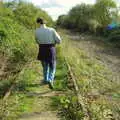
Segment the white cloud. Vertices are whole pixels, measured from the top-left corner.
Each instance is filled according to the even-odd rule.
[[[38,6],[39,6],[43,9],[48,12],[49,16],[50,14],[51,16],[54,20],[56,20],[58,16],[62,14],[66,14],[70,9],[71,8],[77,4],[84,3],[92,4],[95,3],[95,0],[83,0],[85,1],[81,0],[27,0],[33,3]]]
[[[72,6],[76,4],[83,3],[83,2],[86,3],[90,4],[95,2],[95,0],[83,0],[85,1],[81,0],[70,0],[72,1],[68,0],[29,0],[27,1],[31,1],[35,4],[37,5],[48,4],[52,4],[50,3],[54,4],[53,3],[65,6]]]
[[[81,0],[70,0],[72,1],[68,0],[55,0],[56,2],[64,6],[71,6],[82,3],[86,3],[90,4],[95,2],[95,0],[83,0],[85,1]]]
[[[85,1],[81,0],[70,0],[72,1],[68,0],[38,0],[40,1],[36,0],[27,0],[30,1],[36,5],[40,5],[40,6],[44,4],[44,5],[47,4],[48,5],[49,3],[50,7],[52,3],[54,5],[67,6],[71,6],[82,3],[86,3],[91,4],[92,2],[92,4],[96,1],[94,0],[83,0]]]
[[[69,10],[69,8],[65,8],[61,7],[62,8],[58,7],[54,7],[50,8],[42,8],[50,14],[48,15],[51,15],[54,21],[55,20],[56,20],[59,15],[66,14]]]

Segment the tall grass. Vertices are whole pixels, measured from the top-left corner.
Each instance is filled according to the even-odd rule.
[[[78,87],[79,85],[79,90],[82,96],[83,96],[87,99],[88,103],[88,108],[90,112],[91,119],[101,120],[110,119],[114,119],[119,120],[119,111],[120,103],[118,102],[120,97],[120,95],[119,91],[120,85],[118,82],[114,81],[111,73],[109,70],[95,60],[91,59],[87,56],[85,52],[76,47],[77,46],[75,45],[80,43],[70,40],[69,36],[64,35],[68,32],[64,31],[60,31],[63,36],[64,41],[63,42],[62,50],[64,50],[63,55],[64,55],[71,66],[73,72],[77,81]]]

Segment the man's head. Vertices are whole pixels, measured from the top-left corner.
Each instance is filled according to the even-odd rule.
[[[45,21],[41,18],[37,18],[36,22],[39,24],[45,24]]]

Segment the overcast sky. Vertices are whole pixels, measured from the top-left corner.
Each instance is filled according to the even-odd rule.
[[[59,15],[63,14],[67,14],[67,13],[71,8],[77,4],[84,3],[82,2],[86,3],[91,4],[95,3],[95,0],[26,0],[33,3],[38,6],[40,6],[43,10],[47,11],[50,16],[51,14],[51,16],[55,21]]]

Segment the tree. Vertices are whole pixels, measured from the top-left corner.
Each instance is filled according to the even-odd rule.
[[[45,19],[47,22],[47,24],[52,25],[53,23],[52,19],[46,12],[41,9],[36,7],[32,4],[30,3],[20,2],[16,8],[14,9],[14,13],[17,20],[28,28],[35,28],[36,20],[37,17],[41,17]]]
[[[63,27],[68,28],[72,28],[70,27],[71,25],[70,20],[68,15],[61,15],[58,17],[57,24],[57,25]]]
[[[78,30],[84,31],[88,30],[88,23],[89,19],[92,19],[94,14],[93,7],[92,5],[83,4],[79,4],[81,5],[78,5],[72,8],[69,13],[70,18],[71,22],[71,24],[74,24],[74,27],[80,29]]]
[[[90,31],[94,33],[99,32],[104,33],[105,27],[112,22],[114,18],[118,18],[117,15],[118,17],[118,12],[116,12],[116,4],[114,0],[97,0],[95,4],[93,5],[85,4],[81,4],[77,5],[70,10],[68,14],[69,15],[64,16],[60,16],[58,19],[59,24],[60,24],[65,27],[79,30],[80,31]]]
[[[110,23],[111,23],[113,15],[113,9],[115,9],[117,7],[115,1],[113,0],[97,0],[95,6],[94,5],[95,11],[95,17],[97,21],[100,21],[98,22],[104,26],[106,26]]]

